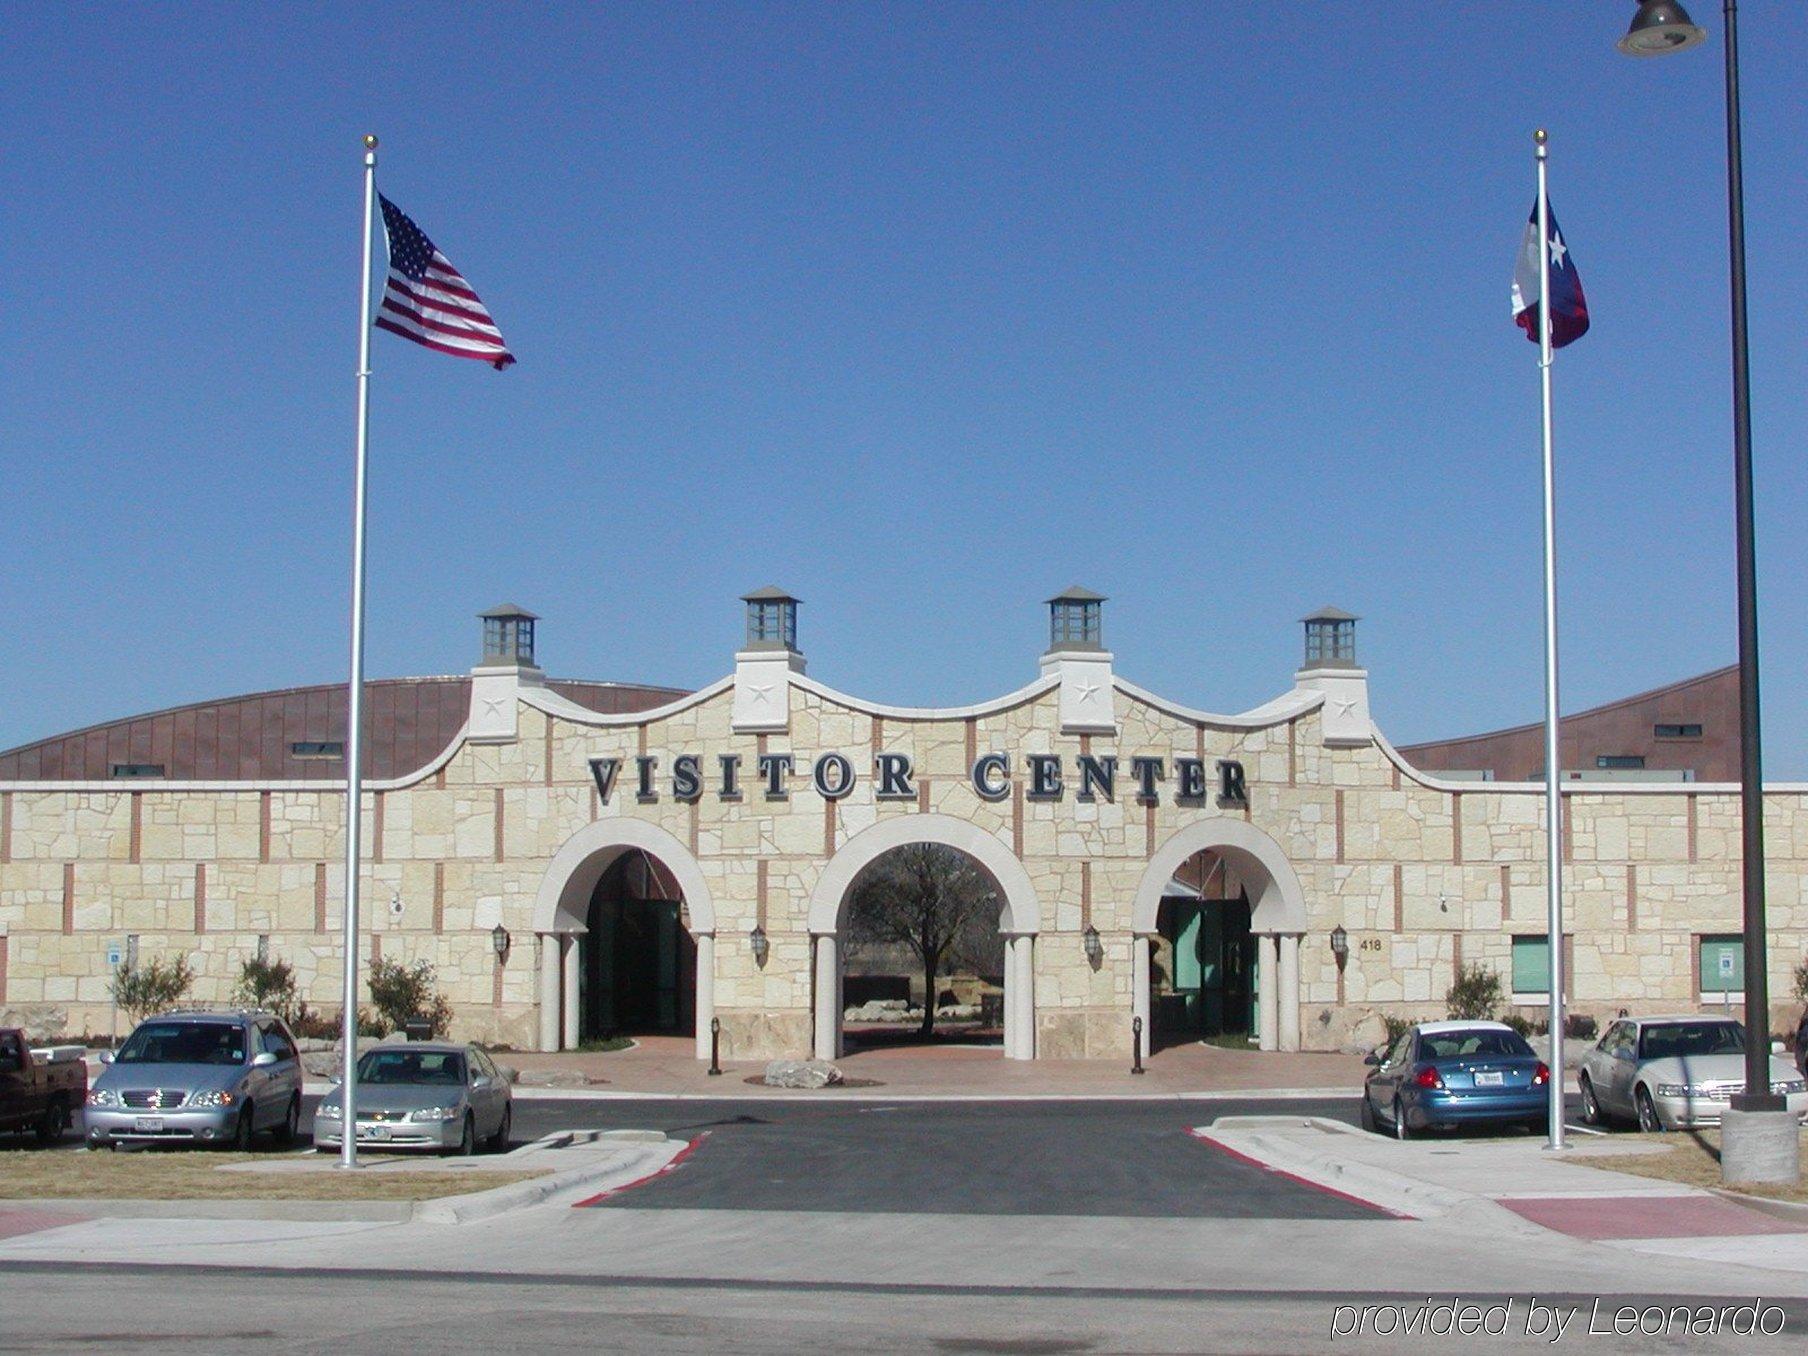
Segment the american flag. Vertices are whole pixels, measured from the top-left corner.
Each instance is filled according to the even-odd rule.
[[[498,371],[515,362],[491,316],[471,286],[446,257],[407,215],[379,194],[389,248],[389,270],[376,326],[440,352],[490,362]]]

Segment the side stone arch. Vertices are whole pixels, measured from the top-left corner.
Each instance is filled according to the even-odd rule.
[[[1282,848],[1274,839],[1241,818],[1214,817],[1197,821],[1176,832],[1158,848],[1141,877],[1132,909],[1134,939],[1133,1012],[1141,1020],[1145,1046],[1151,1032],[1150,939],[1158,930],[1158,913],[1164,890],[1182,865],[1199,851],[1214,850],[1237,868],[1250,894],[1252,933],[1256,934],[1258,954],[1258,1043],[1263,1050],[1296,1050],[1300,1047],[1299,945],[1309,923],[1304,891]]]
[[[1034,945],[1041,928],[1042,911],[1039,898],[1022,862],[998,838],[967,821],[936,813],[917,813],[888,818],[854,835],[832,855],[811,892],[807,922],[814,949],[814,1047],[817,1058],[832,1059],[841,1053],[843,966],[840,943],[843,908],[854,880],[864,868],[888,852],[910,844],[935,843],[964,852],[991,874],[1004,900],[999,926],[1006,939],[1005,1058],[1033,1059],[1035,1050]]]
[[[590,900],[605,872],[626,852],[640,850],[657,859],[670,872],[680,890],[696,949],[695,1029],[697,1058],[710,1058],[709,1024],[714,1014],[714,940],[716,921],[712,896],[696,858],[681,840],[654,824],[622,815],[596,820],[574,833],[558,850],[543,875],[534,904],[534,928],[539,944],[539,1048],[550,1051],[577,1045],[579,938],[586,930]]]

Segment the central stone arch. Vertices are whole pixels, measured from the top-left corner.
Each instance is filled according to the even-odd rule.
[[[592,895],[605,873],[625,854],[637,850],[656,860],[675,881],[689,916],[689,932],[696,946],[694,1012],[696,1056],[701,1060],[710,1058],[709,1023],[714,1014],[714,940],[716,921],[713,900],[699,863],[683,842],[659,826],[623,815],[594,821],[572,835],[558,850],[542,877],[534,907],[534,928],[540,944],[540,1046],[548,1051],[577,1044],[578,937],[587,930],[587,912]]]
[[[974,859],[992,876],[1004,901],[999,927],[1007,940],[1005,1058],[1033,1059],[1035,1043],[1034,940],[1041,930],[1041,903],[1022,861],[995,836],[967,821],[936,813],[918,813],[888,818],[854,835],[831,856],[810,895],[807,923],[814,945],[814,1043],[816,1058],[833,1059],[840,1053],[842,1016],[840,939],[844,907],[854,880],[864,868],[888,852],[910,844],[933,843],[956,849]]]
[[[1199,820],[1176,832],[1158,848],[1141,877],[1132,911],[1134,937],[1133,1012],[1141,1020],[1145,1043],[1152,1031],[1149,969],[1150,947],[1164,890],[1186,861],[1200,851],[1213,850],[1237,868],[1250,895],[1250,928],[1258,939],[1259,1043],[1262,1049],[1298,1050],[1300,1044],[1299,947],[1309,919],[1303,889],[1279,842],[1241,818],[1221,816]]]

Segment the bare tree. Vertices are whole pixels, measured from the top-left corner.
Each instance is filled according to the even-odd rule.
[[[918,843],[895,848],[868,865],[855,879],[848,904],[850,944],[904,945],[917,955],[925,982],[924,1014],[920,1030],[924,1036],[933,1034],[938,980],[946,965],[966,965],[983,974],[1001,951],[996,925],[1003,905],[993,878],[968,855],[940,844]]]

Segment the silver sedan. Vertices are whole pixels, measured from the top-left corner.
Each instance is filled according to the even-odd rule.
[[[1634,1120],[1646,1132],[1719,1125],[1732,1096],[1744,1090],[1745,1033],[1741,1023],[1725,1018],[1690,1015],[1669,1017],[1622,1018],[1614,1022],[1584,1058],[1578,1077],[1584,1121],[1597,1125],[1617,1116]],[[1799,1118],[1808,1112],[1808,1083],[1785,1058],[1769,1058],[1771,1091],[1784,1096],[1787,1109]]]
[[[496,1152],[507,1148],[512,1124],[512,1098],[509,1083],[482,1049],[474,1045],[420,1042],[376,1047],[358,1061],[354,1102],[356,1144],[372,1149],[408,1149],[473,1154],[479,1144]],[[343,1088],[334,1088],[315,1110],[314,1139],[316,1150],[341,1149],[344,1130]]]

